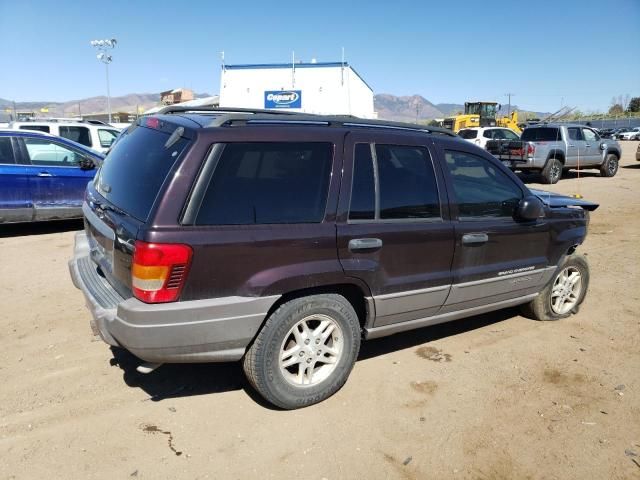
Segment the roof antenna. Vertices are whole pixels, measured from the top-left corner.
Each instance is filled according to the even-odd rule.
[[[344,47],[342,47],[342,51],[341,68],[341,85],[344,85],[344,73],[345,55],[345,51]]]
[[[292,51],[292,88],[296,87],[295,86],[295,51]]]

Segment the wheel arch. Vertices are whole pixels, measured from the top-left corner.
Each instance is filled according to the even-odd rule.
[[[350,278],[342,283],[329,284],[292,290],[285,293],[273,304],[265,316],[265,320],[283,304],[289,301],[311,295],[328,294],[337,294],[343,296],[353,307],[358,317],[361,328],[372,325],[375,317],[375,306],[370,292],[367,285],[355,279]]]

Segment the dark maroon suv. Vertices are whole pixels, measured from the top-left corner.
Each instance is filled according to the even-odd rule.
[[[361,341],[521,304],[528,315],[541,320],[556,320],[576,312],[586,293],[589,276],[586,260],[573,252],[586,236],[589,212],[598,206],[587,201],[531,190],[491,155],[447,131],[422,126],[352,118],[212,109],[199,111],[170,107],[156,116],[142,118],[121,135],[88,188],[84,205],[85,232],[78,233],[70,271],[75,285],[82,290],[93,317],[92,328],[107,344],[125,348],[146,362],[147,372],[164,362],[222,362],[242,360],[249,381],[264,398],[282,408],[300,408],[326,399],[344,384],[358,355]]]

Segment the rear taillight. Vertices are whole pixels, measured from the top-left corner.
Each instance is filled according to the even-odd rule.
[[[171,302],[178,299],[187,276],[192,256],[192,249],[188,245],[180,244],[171,244],[151,243],[136,241],[131,270],[132,290],[136,298],[147,303],[156,303]]]
[[[529,143],[527,147],[527,156],[533,156],[535,152],[535,145],[530,143]]]

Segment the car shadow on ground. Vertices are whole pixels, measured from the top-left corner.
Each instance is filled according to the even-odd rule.
[[[582,170],[579,172],[575,170],[572,170],[567,172],[563,172],[560,181],[564,180],[581,178],[594,177],[599,177],[600,175],[597,170],[587,170],[589,171]],[[532,183],[543,184],[545,183],[541,175],[537,173],[529,173],[517,172],[516,174],[520,179],[523,183],[527,184]]]
[[[20,223],[14,224],[0,224],[0,238],[4,238],[22,236],[31,236],[82,230],[83,228],[83,219],[75,219],[73,220],[65,220],[45,222]]]
[[[640,169],[640,162],[637,162],[639,163],[627,165],[621,166],[621,168],[628,169]]]
[[[241,362],[193,364],[166,364],[149,374],[141,374],[135,369],[143,362],[123,348],[111,347],[113,357],[110,361],[111,365],[119,367],[123,372],[123,380],[130,388],[139,388],[149,395],[148,401],[158,402],[168,399],[243,390],[257,403],[266,408],[273,410],[280,410],[268,403],[254,391],[245,378],[242,368]],[[464,333],[512,318],[518,314],[518,310],[512,308],[397,334],[392,336],[363,342],[358,360],[361,361],[400,350],[411,348],[447,337]]]

